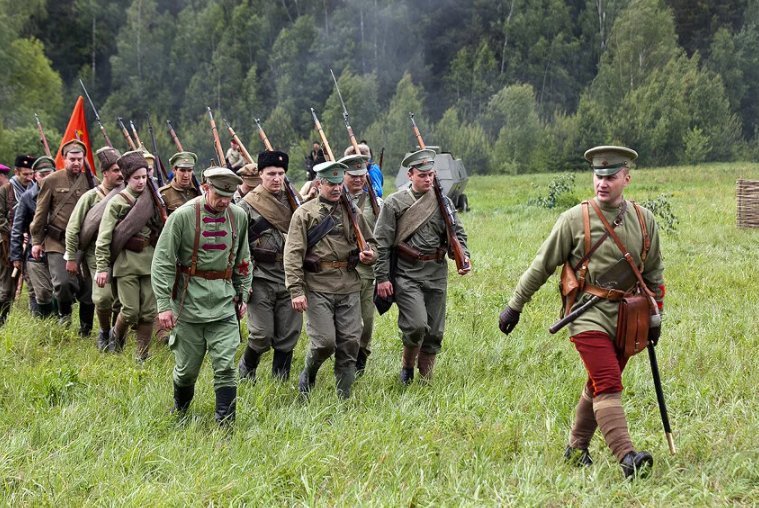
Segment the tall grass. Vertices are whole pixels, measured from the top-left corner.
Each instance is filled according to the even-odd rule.
[[[759,166],[746,164],[636,170],[627,196],[641,201],[667,193],[679,222],[676,232],[662,234],[668,292],[659,361],[679,454],[672,456],[667,451],[645,354],[633,359],[624,376],[624,402],[634,443],[655,455],[654,476],[634,483],[624,482],[617,464],[597,434],[590,449],[597,463],[585,470],[568,467],[562,457],[575,402],[585,379],[582,366],[565,333],[552,337],[546,330],[558,314],[556,279],[551,279],[529,304],[516,331],[507,337],[497,330],[497,315],[560,211],[526,205],[529,199],[545,194],[553,175],[472,178],[467,191],[473,210],[464,215],[475,272],[467,277],[450,276],[446,337],[432,383],[401,387],[397,379],[400,353],[395,310],[378,319],[367,375],[356,382],[353,398],[342,404],[335,397],[331,362],[324,365],[309,403],[298,400],[295,378],[303,363],[304,335],[296,351],[292,380],[281,385],[269,378],[270,354],[259,368],[259,383],[240,386],[237,423],[233,432],[220,431],[214,423],[211,369],[205,364],[187,420],[178,422],[170,413],[172,356],[165,347],[153,345],[152,358],[141,368],[131,358],[135,346],[131,336],[125,355],[104,355],[95,351],[93,338],[85,340],[51,322],[34,321],[19,301],[0,335],[0,497],[6,505],[269,505],[657,505],[756,505],[759,501],[759,424],[756,375],[759,327],[759,232],[735,228],[735,181],[739,176],[759,178]],[[578,175],[576,194],[580,199],[591,195],[590,175]]]

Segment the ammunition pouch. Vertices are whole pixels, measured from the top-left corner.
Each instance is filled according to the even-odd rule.
[[[140,235],[136,235],[129,238],[124,245],[124,249],[133,252],[139,253],[143,251],[148,244],[150,242]]]
[[[255,261],[259,263],[270,264],[274,264],[282,261],[282,255],[275,250],[257,247],[250,250]]]
[[[355,249],[349,253],[347,260],[347,269],[355,269],[360,261],[359,257],[359,253],[358,249]]]
[[[65,229],[62,229],[51,224],[49,224],[46,229],[46,236],[51,239],[58,242],[65,242]]]
[[[622,298],[619,305],[615,348],[619,356],[628,358],[644,350],[648,344],[648,336],[651,314],[649,299],[645,294],[636,293]]]
[[[396,248],[398,257],[412,264],[416,264],[420,262],[433,261],[440,263],[444,262],[447,251],[446,248],[441,247],[430,253],[424,253],[405,242],[399,242]]]
[[[321,258],[315,254],[307,252],[303,262],[303,267],[305,271],[313,273],[317,273],[321,272]]]
[[[560,290],[562,301],[562,308],[561,317],[563,317],[570,312],[576,301],[578,294],[581,290],[581,285],[571,264],[568,261],[564,263],[561,273],[559,288]]]

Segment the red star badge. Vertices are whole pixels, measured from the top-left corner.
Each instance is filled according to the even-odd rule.
[[[243,260],[238,266],[237,269],[239,273],[243,276],[247,276],[249,272],[249,268],[250,264],[247,260]]]

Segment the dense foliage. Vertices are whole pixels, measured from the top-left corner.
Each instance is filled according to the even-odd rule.
[[[33,113],[37,111],[54,139],[63,128],[75,97],[81,93],[78,80],[85,81],[115,139],[115,116],[133,119],[141,129],[149,114],[157,126],[171,118],[182,141],[206,160],[213,155],[206,105],[235,126],[252,153],[260,149],[252,119],[259,117],[274,145],[290,151],[294,161],[306,154],[315,134],[309,108],[318,112],[336,154],[347,144],[340,106],[330,75],[330,67],[338,77],[357,136],[368,139],[377,153],[384,145],[386,164],[395,165],[414,144],[407,116],[413,110],[428,142],[460,155],[473,173],[522,173],[577,168],[583,149],[596,144],[623,143],[641,151],[640,165],[687,163],[748,158],[759,151],[757,89],[759,85],[759,0],[731,0],[696,3],[673,0],[479,0],[472,2],[417,0],[215,0],[200,2],[193,0],[32,0],[22,3],[0,0],[0,67],[6,71],[0,85],[0,160],[9,161],[16,153],[36,146]],[[174,150],[162,127],[157,139],[164,157]]]

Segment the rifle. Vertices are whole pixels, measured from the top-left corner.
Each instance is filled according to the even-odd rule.
[[[148,130],[151,138],[153,150],[153,154],[155,158],[156,164],[155,172],[158,183],[161,186],[165,185],[165,183],[168,183],[168,176],[164,165],[158,153],[157,141],[155,135],[150,118],[147,118]]]
[[[320,122],[314,110],[314,108],[310,108],[316,129],[317,129],[325,151],[325,158],[329,161],[335,161],[335,158]]]
[[[288,177],[285,174],[284,178],[285,188],[290,206],[292,211],[298,208],[302,203],[301,197],[295,189]],[[261,125],[259,117],[254,119],[257,126],[259,136],[264,146],[266,151],[273,151],[273,148]]]
[[[210,107],[207,107],[208,115],[214,141],[214,147],[217,154],[218,166],[225,166],[231,170],[231,164],[226,159],[221,143],[217,127]]]
[[[127,129],[123,122],[123,118],[118,116],[117,121],[124,137],[130,150],[137,150],[137,146],[136,146]]]
[[[167,123],[170,136],[172,139],[178,152],[183,152],[184,149],[172,125],[170,120],[167,120]],[[193,170],[192,181],[193,185],[198,193],[202,195],[200,185]],[[167,175],[167,181],[168,179],[168,173]]]
[[[341,202],[348,214],[352,228],[356,236],[356,244],[360,252],[366,251],[370,249],[359,227],[359,217],[360,213],[350,197],[348,189],[343,184],[343,186],[340,198]]]
[[[147,185],[152,198],[154,204],[158,210],[161,218],[162,224],[166,223],[168,215],[165,203],[159,192],[155,181],[151,178],[147,178]]]
[[[89,95],[85,86],[81,78],[79,81],[82,88],[87,98],[95,117],[97,123],[104,138],[106,143],[110,147],[114,147],[106,131],[104,126],[101,121],[100,117],[94,103]]]
[[[381,150],[379,161],[378,163],[380,171],[382,171],[383,161],[384,157],[385,147],[383,146]]]
[[[39,116],[35,113],[34,115],[36,120],[36,123],[40,139],[40,142],[44,148],[45,153],[48,157],[52,157],[49,145],[46,138]]]
[[[355,135],[349,121],[349,115],[345,104],[337,81],[333,71],[330,69],[337,93],[343,109],[343,117],[350,141],[356,155],[362,155]],[[368,172],[365,176],[365,180],[374,216],[378,218],[380,211],[380,207],[376,193],[372,185]]]
[[[452,253],[458,270],[471,270],[471,264],[467,259],[462,246],[454,231],[455,219],[455,215],[443,192],[442,188],[436,175],[433,178],[433,187],[440,211],[444,219],[450,251]],[[413,113],[409,113],[413,131],[421,150],[426,147],[415,121]]]
[[[223,122],[225,123],[229,133],[232,138],[237,144],[240,148],[240,151],[243,157],[248,164],[254,163],[252,157],[245,147],[242,143],[240,139],[227,120],[223,118]]]
[[[139,137],[137,130],[133,121],[129,120],[130,127],[134,137],[135,143],[139,149],[145,149],[145,145],[144,144]]]

